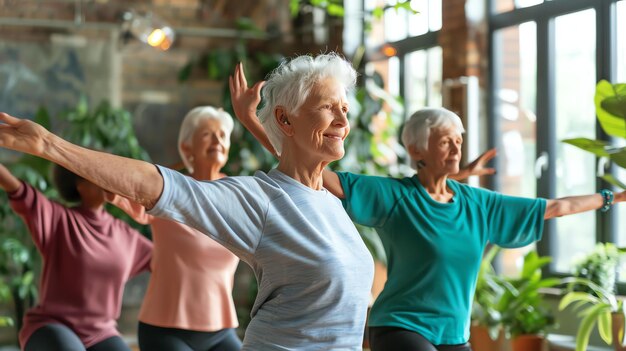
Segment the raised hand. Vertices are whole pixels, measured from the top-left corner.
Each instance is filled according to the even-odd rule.
[[[256,114],[256,110],[261,100],[260,91],[265,82],[263,81],[257,82],[252,88],[248,88],[247,83],[243,69],[243,66],[240,62],[236,67],[234,76],[229,76],[229,84],[233,109],[238,120],[242,123],[244,127],[250,131],[269,152],[277,156],[277,153],[268,138]]]
[[[257,118],[256,113],[257,108],[261,100],[260,91],[265,82],[266,81],[259,81],[250,88],[248,86],[242,63],[237,64],[237,65],[233,76],[229,76],[229,84],[231,96],[231,100],[236,117],[247,127],[250,121]]]
[[[40,125],[29,120],[17,118],[5,113],[0,113],[0,147],[22,152],[38,156],[42,155],[46,146],[46,137],[51,134]]]
[[[493,149],[488,150],[482,154],[476,159],[472,162],[466,167],[469,176],[474,176],[491,175],[496,173],[496,170],[493,168],[488,168],[484,166],[498,154],[495,148],[491,148]]]

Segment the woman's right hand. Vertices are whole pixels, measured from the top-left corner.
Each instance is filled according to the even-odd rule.
[[[233,76],[229,76],[229,84],[231,96],[231,102],[236,116],[245,127],[249,128],[251,122],[257,119],[256,112],[261,99],[260,92],[265,81],[258,81],[253,87],[248,88],[247,82],[243,68],[243,64],[239,63],[236,67]]]
[[[41,156],[45,150],[47,139],[51,133],[39,124],[26,119],[17,118],[5,113],[0,113],[0,146],[9,149],[30,154],[37,156]]]

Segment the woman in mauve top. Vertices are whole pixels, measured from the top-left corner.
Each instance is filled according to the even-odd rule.
[[[233,279],[239,258],[214,240],[195,229],[181,223],[152,216],[144,212],[146,207],[116,195],[112,202],[140,223],[151,225],[154,245],[151,276],[139,316],[138,340],[141,350],[158,351],[204,351],[208,350],[237,351],[241,349],[241,343],[235,331],[238,323],[232,296]],[[220,171],[227,161],[230,144],[230,137],[233,127],[233,119],[226,111],[209,106],[195,107],[185,116],[179,132],[178,147],[182,159],[191,177],[198,180],[213,180],[225,177]]]
[[[54,181],[59,192],[66,201],[79,203],[74,207],[68,207],[50,200],[31,186],[15,178],[4,166],[0,165],[0,187],[8,193],[11,206],[23,219],[28,227],[34,242],[43,259],[39,303],[25,314],[19,337],[22,350],[31,351],[79,350],[100,351],[130,350],[116,329],[116,320],[120,314],[123,290],[126,281],[141,272],[149,269],[152,249],[152,243],[125,223],[115,218],[104,210],[105,191],[99,187],[58,166],[54,169]]]

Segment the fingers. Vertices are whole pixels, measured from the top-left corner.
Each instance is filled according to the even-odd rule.
[[[237,72],[239,76],[239,80],[240,86],[244,88],[244,89],[248,87],[247,82],[244,71],[243,65],[244,64],[240,62],[238,67]]]
[[[229,88],[231,96],[231,97],[234,96],[235,90],[234,83],[235,85],[234,80],[232,75],[229,75]]]
[[[255,96],[260,96],[260,92],[265,83],[265,81],[259,81],[252,88],[255,94]]]
[[[488,150],[479,156],[479,160],[485,163],[489,161],[494,158],[497,154],[497,149],[495,148],[491,148],[493,149]]]
[[[0,112],[0,122],[2,122],[5,124],[11,125],[15,124],[21,120],[8,114],[3,112]]]

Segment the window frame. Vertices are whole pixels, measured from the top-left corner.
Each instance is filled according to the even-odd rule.
[[[616,5],[619,0],[553,0],[529,7],[519,8],[506,12],[494,13],[495,0],[488,0],[488,19],[489,65],[488,69],[489,83],[489,97],[487,110],[488,118],[488,142],[491,147],[497,147],[500,124],[495,112],[496,105],[495,96],[495,84],[498,80],[495,59],[499,53],[495,39],[495,33],[499,30],[529,22],[535,22],[537,30],[537,89],[536,110],[537,116],[549,116],[537,120],[537,145],[535,159],[545,151],[550,155],[546,175],[537,180],[537,197],[554,198],[556,191],[556,149],[558,141],[556,137],[555,78],[555,17],[594,8],[596,16],[596,82],[605,79],[613,82],[617,75],[617,22]],[[605,213],[596,211],[596,242],[617,242],[617,216],[610,211]],[[556,245],[556,223],[553,219],[545,222],[543,239],[537,243],[537,250],[542,255],[554,256]],[[602,130],[596,120],[596,139],[611,140]],[[489,186],[495,190],[500,190],[501,185],[498,177],[491,177]],[[555,271],[553,263],[544,268],[546,274],[555,276],[564,275]],[[612,188],[598,177],[596,181],[596,190],[603,188]],[[619,283],[617,292],[626,293],[626,283]]]

